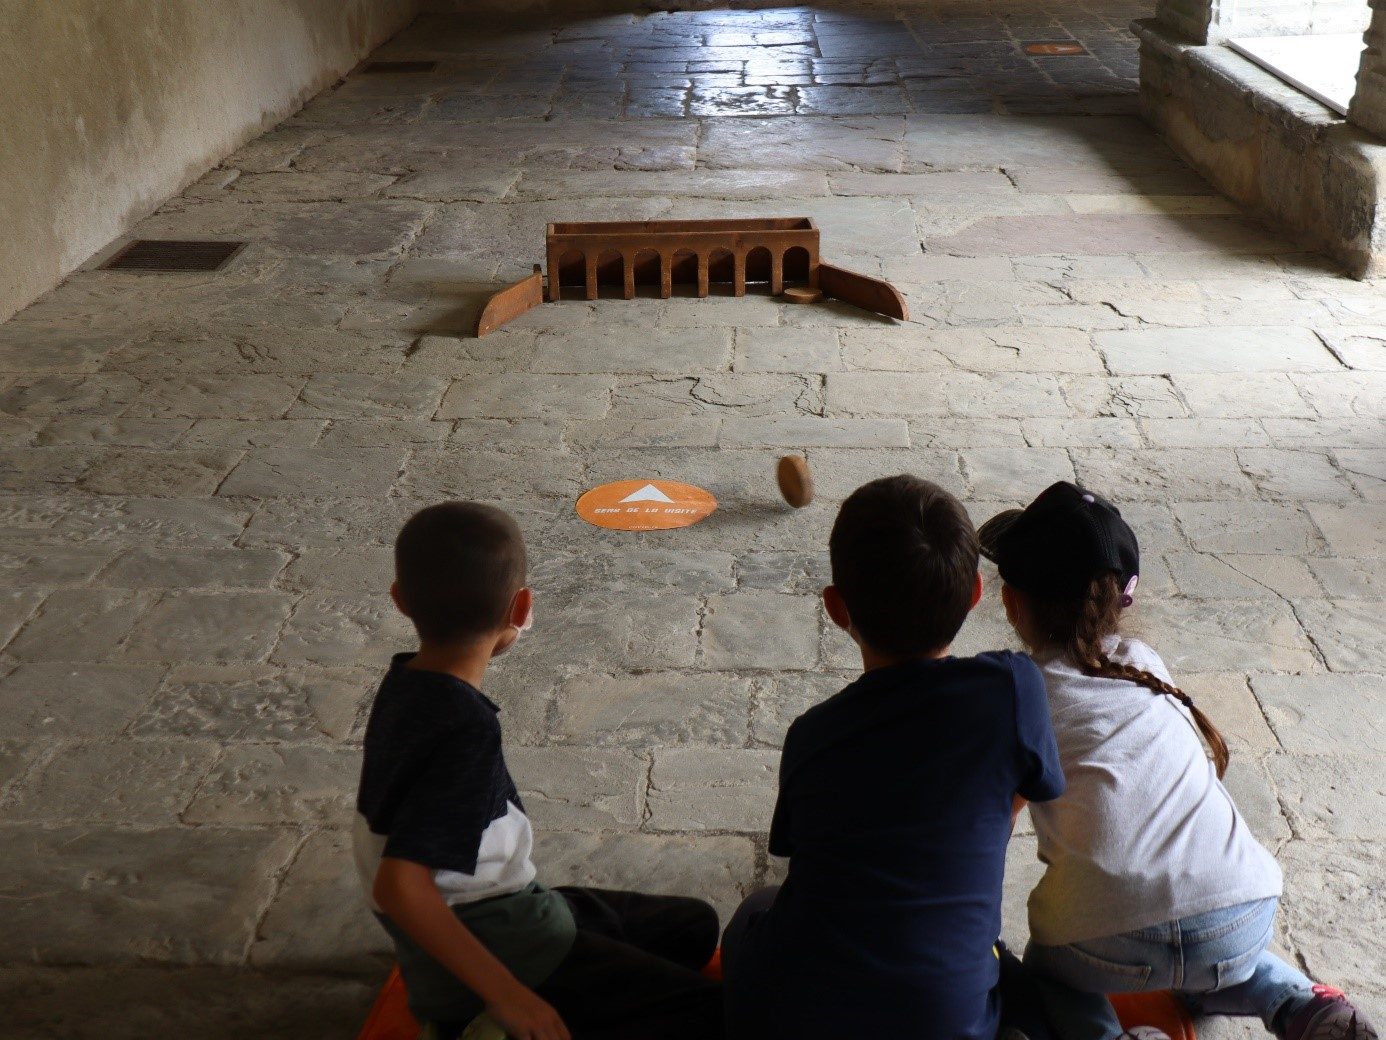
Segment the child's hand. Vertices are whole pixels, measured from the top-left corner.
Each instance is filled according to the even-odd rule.
[[[510,1040],[571,1040],[570,1034],[557,1011],[531,990],[521,985],[517,985],[500,999],[488,1004],[486,1010],[505,1030]]]

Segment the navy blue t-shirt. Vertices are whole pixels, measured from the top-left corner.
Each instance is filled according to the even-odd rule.
[[[1027,656],[999,651],[973,657],[911,662],[872,671],[797,719],[786,736],[768,851],[789,860],[788,876],[773,906],[753,928],[727,989],[733,1036],[767,1038],[909,1037],[913,1040],[992,1040],[996,1032],[998,964],[991,949],[1000,932],[1002,885],[1013,795],[1044,802],[1060,796],[1064,786],[1041,673]]]

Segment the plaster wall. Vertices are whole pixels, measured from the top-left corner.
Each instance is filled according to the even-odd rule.
[[[6,98],[0,121],[0,321],[56,284],[71,270],[229,152],[285,117],[413,18],[418,0],[11,0],[0,20],[0,64],[5,68]]]

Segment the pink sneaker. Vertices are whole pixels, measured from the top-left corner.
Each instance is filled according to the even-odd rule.
[[[1307,1005],[1295,1012],[1285,1024],[1282,1040],[1377,1040],[1378,1034],[1371,1024],[1340,990],[1326,985],[1314,985],[1313,990],[1314,996]]]

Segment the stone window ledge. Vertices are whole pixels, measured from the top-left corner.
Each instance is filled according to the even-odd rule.
[[[1142,45],[1186,64],[1192,74],[1205,76],[1216,84],[1243,96],[1251,106],[1280,125],[1299,129],[1316,138],[1329,128],[1347,124],[1344,117],[1223,44],[1200,45],[1175,37],[1153,19],[1136,21],[1132,27]]]
[[[1386,275],[1386,143],[1222,44],[1198,45],[1150,18],[1132,24],[1141,47],[1141,101],[1144,117],[1161,131],[1170,145],[1224,194],[1299,238],[1307,247],[1328,253],[1358,278]]]

